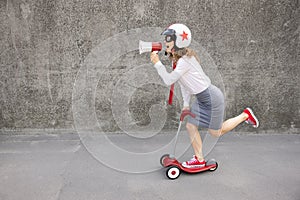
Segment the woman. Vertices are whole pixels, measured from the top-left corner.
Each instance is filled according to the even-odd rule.
[[[196,99],[191,108],[192,113],[196,114],[196,118],[189,118],[186,126],[195,154],[191,160],[182,163],[183,167],[189,168],[205,166],[205,161],[202,152],[202,141],[198,130],[198,126],[208,128],[208,130],[214,137],[219,137],[233,129],[242,122],[246,122],[256,128],[259,126],[259,122],[250,108],[246,108],[241,114],[233,118],[227,120],[223,123],[224,107],[224,96],[220,89],[211,84],[209,77],[205,74],[200,65],[196,53],[187,47],[191,44],[191,32],[188,27],[182,24],[174,24],[170,26],[161,34],[165,36],[166,53],[169,55],[173,62],[176,62],[176,69],[170,73],[167,72],[164,66],[160,61],[157,53],[153,52],[150,57],[158,73],[165,83],[165,84],[170,85],[178,81],[181,88],[184,103],[183,110],[190,110],[189,104],[191,95],[195,95]]]

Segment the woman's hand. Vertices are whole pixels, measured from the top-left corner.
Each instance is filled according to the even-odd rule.
[[[158,54],[156,52],[152,52],[150,56],[150,58],[153,64],[155,64],[160,61]]]
[[[190,110],[189,106],[184,106],[186,107],[183,107],[182,111],[189,110]]]

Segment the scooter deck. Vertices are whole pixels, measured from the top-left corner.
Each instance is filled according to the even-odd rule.
[[[166,167],[175,166],[179,168],[183,171],[189,173],[197,173],[209,170],[212,168],[216,168],[217,166],[216,162],[215,164],[207,165],[203,167],[187,168],[183,167],[181,163],[176,159],[175,158],[171,158],[168,156],[166,156],[163,160],[163,166]]]

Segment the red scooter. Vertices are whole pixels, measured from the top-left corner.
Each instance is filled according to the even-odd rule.
[[[181,163],[175,158],[175,151],[179,132],[180,132],[181,125],[184,119],[187,115],[189,115],[194,118],[195,118],[195,114],[192,113],[188,110],[186,110],[181,113],[179,126],[175,137],[175,141],[173,155],[167,154],[163,155],[160,160],[161,165],[166,168],[168,168],[166,172],[166,176],[170,179],[172,180],[177,179],[180,175],[182,171],[188,173],[197,173],[205,171],[215,171],[218,167],[218,163],[213,159],[209,159],[204,167],[200,167],[188,168],[183,167]]]

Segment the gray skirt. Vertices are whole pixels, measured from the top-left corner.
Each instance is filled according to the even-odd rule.
[[[196,114],[196,118],[189,117],[188,122],[197,126],[198,126],[215,130],[219,130],[222,126],[224,114],[224,96],[220,89],[213,85],[210,85],[207,89],[200,93],[196,94],[196,100],[193,104],[191,108],[191,112],[195,114]]]

